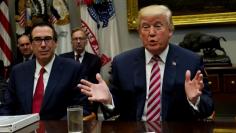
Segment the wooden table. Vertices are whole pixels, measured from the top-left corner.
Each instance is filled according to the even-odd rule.
[[[224,121],[226,122],[220,121],[222,122],[218,121],[205,122],[201,121],[202,122],[162,122],[161,125],[161,131],[155,131],[153,132],[170,133],[226,133],[224,132],[231,133],[235,133],[236,131],[236,121]],[[144,122],[128,122],[108,121],[91,121],[93,122],[88,122],[84,123],[84,133],[141,133],[148,132],[147,125],[148,127],[148,123]],[[65,121],[41,121],[36,123],[18,131],[17,133],[29,133],[29,132],[34,130],[40,126],[40,128],[43,124],[45,126],[45,130],[40,132],[41,133],[67,133],[67,122]]]

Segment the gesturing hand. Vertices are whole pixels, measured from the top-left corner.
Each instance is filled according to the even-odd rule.
[[[83,79],[81,80],[81,84],[78,84],[78,86],[81,90],[82,93],[88,96],[88,100],[93,101],[100,102],[104,104],[110,104],[112,103],[112,99],[111,94],[107,85],[103,79],[102,78],[100,74],[96,74],[96,79],[98,80],[98,84],[95,84]]]
[[[195,104],[198,98],[202,93],[202,89],[204,88],[203,77],[203,75],[200,70],[198,71],[197,72],[193,79],[192,80],[190,79],[191,75],[191,73],[188,69],[186,72],[185,79],[185,92],[188,99],[192,104]]]

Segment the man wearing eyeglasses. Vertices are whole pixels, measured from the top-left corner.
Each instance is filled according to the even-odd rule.
[[[32,27],[30,38],[35,59],[26,62],[15,66],[12,70],[9,82],[9,86],[6,91],[5,96],[5,105],[1,108],[0,113],[2,115],[14,115],[21,114],[40,113],[40,120],[56,120],[65,118],[66,114],[66,107],[73,105],[84,105],[84,116],[91,114],[90,107],[90,102],[88,102],[87,97],[80,93],[80,89],[75,88],[81,77],[80,73],[81,69],[80,65],[73,61],[65,58],[60,57],[55,55],[55,50],[57,46],[57,35],[54,28],[50,25],[46,23],[38,23]]]
[[[81,75],[83,79],[88,79],[86,80],[90,81],[94,83],[97,83],[96,76],[97,73],[100,73],[100,71],[102,64],[100,58],[96,55],[90,53],[85,50],[87,43],[88,42],[86,33],[80,28],[76,28],[72,30],[71,37],[72,40],[71,43],[74,51],[66,53],[59,55],[66,58],[70,58],[74,60],[78,63],[81,64]],[[97,103],[93,103],[93,111],[96,112],[97,112],[98,108],[98,104]]]
[[[96,55],[90,53],[84,50],[87,44],[87,36],[85,32],[80,28],[77,28],[73,29],[71,34],[73,51],[71,52],[65,53],[60,55],[60,56],[73,59],[82,65],[82,73],[83,77],[81,78],[84,78],[94,83],[98,82],[97,81],[96,78],[96,74],[99,73],[100,73],[101,65],[102,65],[101,62],[100,58]]]

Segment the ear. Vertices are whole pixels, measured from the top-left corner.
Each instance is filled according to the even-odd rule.
[[[169,28],[170,33],[169,31],[169,37],[170,39],[173,35],[174,31],[170,29]]]

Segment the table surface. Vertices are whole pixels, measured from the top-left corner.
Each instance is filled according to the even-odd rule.
[[[147,132],[152,133],[156,132],[157,133],[226,133],[224,132],[231,133],[236,133],[236,121],[211,121],[189,122],[164,122],[158,123],[136,122],[131,122],[109,121],[92,121],[90,122],[84,122],[84,129],[83,133],[143,133]],[[67,122],[63,120],[64,121],[40,121],[22,129],[16,132],[19,133],[30,133],[37,129],[38,131],[37,133],[67,133]],[[43,130],[39,131],[38,129],[44,126]],[[149,129],[150,125],[152,125],[152,130]]]

